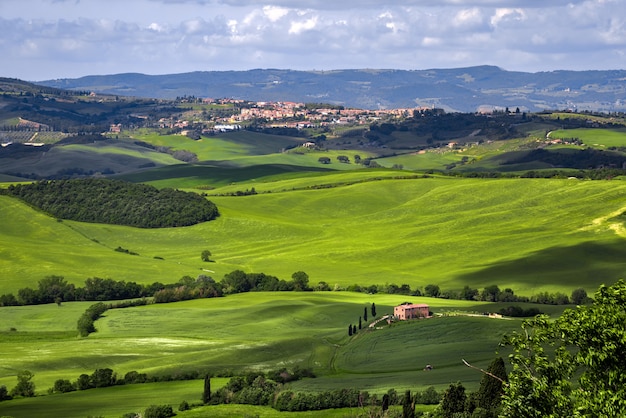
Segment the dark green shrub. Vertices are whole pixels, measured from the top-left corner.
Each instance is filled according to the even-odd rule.
[[[147,408],[144,412],[143,418],[167,418],[175,416],[172,407],[169,405],[152,405]]]

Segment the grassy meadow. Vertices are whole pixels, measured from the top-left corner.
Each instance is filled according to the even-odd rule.
[[[626,129],[603,129],[582,128],[576,129],[558,130],[550,132],[550,138],[555,139],[559,138],[563,139],[572,138],[578,138],[586,145],[594,147],[622,147],[626,146]]]
[[[365,170],[352,161],[357,151],[279,152],[302,140],[249,133],[227,134],[195,141],[187,138],[139,132],[134,139],[197,153],[202,162],[184,165],[166,154],[143,155],[134,148],[71,146],[64,151],[69,159],[86,153],[93,162],[99,155],[115,155],[153,163],[157,168],[122,176],[128,180],[204,193],[218,206],[221,216],[213,221],[185,228],[143,229],[54,219],[13,198],[0,195],[0,294],[13,293],[24,287],[36,288],[39,280],[49,275],[59,275],[79,286],[89,277],[150,283],[174,283],[184,276],[210,275],[217,280],[234,270],[269,274],[289,281],[293,272],[306,271],[313,286],[322,280],[338,290],[353,285],[409,284],[413,289],[436,283],[444,290],[461,290],[465,284],[480,289],[493,283],[527,297],[544,291],[569,293],[580,286],[592,294],[600,284],[613,282],[626,275],[625,182],[558,179],[477,179],[430,176],[426,178],[415,172],[389,169]],[[199,370],[219,374],[254,369],[269,370],[296,365],[313,368],[318,377],[290,383],[290,389],[319,391],[350,386],[379,394],[389,390],[444,388],[460,379],[469,390],[475,390],[482,375],[460,363],[463,358],[484,369],[494,357],[503,334],[519,329],[521,320],[501,320],[464,314],[498,311],[504,304],[333,291],[329,292],[249,293],[218,298],[110,310],[96,322],[97,332],[78,339],[75,322],[92,302],[0,308],[0,384],[12,388],[19,370],[32,370],[39,397],[0,402],[0,416],[116,417],[158,403],[199,402],[202,381],[172,382],[125,386],[44,396],[58,378],[74,380],[81,374],[108,367],[121,375],[134,370],[151,375],[176,374]],[[384,166],[403,165],[405,169],[437,169],[466,157],[496,165],[491,158],[520,144],[495,142],[482,148],[389,157],[380,161]],[[369,329],[349,338],[347,330],[374,301],[380,317],[404,301],[428,303],[437,318]],[[290,416],[265,408],[221,405],[185,412],[179,416]],[[597,145],[618,146],[622,139],[611,134],[595,137]],[[527,305],[536,307],[555,317],[564,307]],[[259,194],[246,196],[228,195],[253,188]],[[585,130],[565,133],[588,141]],[[212,262],[202,262],[200,254],[210,249]],[[338,163],[336,155],[348,155],[351,164]],[[330,156],[332,164],[320,165],[319,156]],[[337,411],[337,416],[354,416],[355,411]],[[138,255],[115,252],[119,246]],[[226,382],[215,378],[213,390]],[[298,416],[330,416],[313,413]],[[435,368],[424,372],[427,363]]]
[[[462,380],[469,389],[475,390],[482,375],[462,365],[461,358],[483,368],[495,357],[502,334],[519,329],[520,321],[459,315],[497,309],[499,304],[390,295],[370,295],[348,292],[263,292],[234,295],[218,298],[109,310],[96,324],[98,331],[86,338],[77,338],[74,330],[77,318],[90,303],[86,302],[3,308],[3,319],[9,324],[20,324],[15,331],[2,331],[0,342],[0,385],[14,387],[16,371],[27,369],[34,373],[38,397],[0,403],[0,413],[18,417],[38,416],[33,412],[46,410],[49,416],[118,416],[142,406],[167,403],[177,407],[184,399],[191,403],[198,402],[202,386],[202,380],[133,385],[43,396],[57,379],[75,380],[82,373],[90,374],[97,368],[112,368],[120,377],[133,370],[152,375],[175,374],[198,370],[219,374],[249,370],[274,370],[295,365],[313,368],[319,377],[290,383],[286,388],[294,390],[320,391],[346,387],[352,387],[380,394],[393,387],[400,393],[405,389],[422,390],[431,385],[443,390],[450,382]],[[393,312],[393,306],[405,301],[429,303],[432,311],[441,316],[428,320],[387,325],[384,321],[374,328],[366,327],[350,338],[346,330],[348,323],[357,324],[364,308],[376,304],[378,317]],[[227,378],[213,378],[213,391],[225,384]],[[557,314],[563,307],[548,307],[548,313]],[[423,370],[427,363],[435,368],[427,372]]]
[[[461,289],[465,283],[480,288],[492,284],[512,288],[519,294],[530,295],[540,291],[563,291],[567,293],[579,286],[592,292],[602,283],[613,282],[624,275],[623,224],[621,215],[626,209],[623,197],[626,187],[622,182],[543,179],[481,179],[427,178],[365,181],[360,171],[287,180],[255,181],[258,194],[251,196],[211,196],[222,214],[217,220],[186,228],[146,229],[55,220],[11,198],[0,196],[0,209],[12,216],[0,232],[0,293],[16,292],[21,287],[33,287],[46,275],[60,275],[79,285],[91,276],[149,284],[158,281],[171,284],[186,275],[206,274],[218,279],[236,269],[271,274],[288,280],[294,271],[306,271],[313,285],[323,280],[331,285],[409,284],[414,289],[434,282],[445,289]],[[200,253],[205,249],[212,251],[212,263],[201,262]],[[113,251],[118,245],[140,255],[130,255]],[[325,188],[311,189],[316,181]]]
[[[90,390],[28,398],[16,399],[9,402],[0,402],[0,414],[17,418],[46,417],[70,417],[82,418],[91,416],[96,417],[118,418],[129,412],[141,412],[151,405],[171,404],[175,411],[182,401],[186,400],[190,403],[199,403],[203,385],[203,380],[164,382],[110,387]],[[212,386],[217,389],[221,386],[214,379]]]

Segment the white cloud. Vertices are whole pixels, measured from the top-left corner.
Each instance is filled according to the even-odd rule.
[[[304,20],[296,21],[292,21],[288,32],[290,34],[299,34],[305,31],[308,31],[313,29],[317,26],[318,18],[317,16],[312,16]]]
[[[416,69],[492,64],[511,70],[536,71],[587,66],[598,69],[622,67],[626,53],[626,13],[620,5],[623,0],[559,0],[547,2],[536,0],[446,0],[437,2],[421,0],[390,0],[382,3],[377,0],[331,2],[319,0],[111,0],[105,2],[96,0],[0,0],[0,53],[3,57],[2,75],[33,80],[60,77],[74,77],[89,74],[134,71],[150,73],[164,73],[195,70],[267,68],[326,69],[363,67]]]
[[[148,29],[158,32],[160,32],[164,31],[164,27],[161,25],[157,23],[154,22],[149,25],[148,24]]]
[[[520,8],[498,8],[493,15],[490,20],[491,25],[497,26],[501,23],[504,23],[512,21],[521,21],[526,19],[526,16],[524,10]]]
[[[274,6],[264,6],[263,11],[265,15],[270,21],[275,22],[279,20],[290,12],[286,8]]]
[[[470,27],[475,27],[480,26],[483,22],[483,18],[481,10],[475,7],[470,9],[463,9],[457,12],[452,21],[453,25],[457,27],[463,27],[465,26]]]

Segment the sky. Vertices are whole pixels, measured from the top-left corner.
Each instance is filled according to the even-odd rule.
[[[626,0],[263,0],[0,0],[0,77],[11,77],[31,81],[133,72],[148,74],[166,74],[203,71],[263,69],[324,70],[349,69],[393,69],[416,70],[492,65],[513,71],[593,70],[626,69]]]

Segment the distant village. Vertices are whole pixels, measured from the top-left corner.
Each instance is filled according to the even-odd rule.
[[[402,119],[412,116],[416,113],[433,109],[423,107],[375,110],[346,108],[339,106],[324,104],[315,105],[295,102],[273,102],[261,101],[257,102],[230,98],[217,99],[193,97],[189,98],[177,98],[176,103],[183,108],[186,104],[191,108],[181,114],[160,118],[152,128],[169,129],[177,133],[186,134],[190,131],[199,131],[202,135],[238,130],[254,121],[256,126],[264,128],[284,128],[299,129],[341,125],[365,125],[382,120]],[[123,129],[123,124],[113,124],[110,128],[110,133],[119,133]],[[137,118],[148,118],[141,115],[132,115]]]

